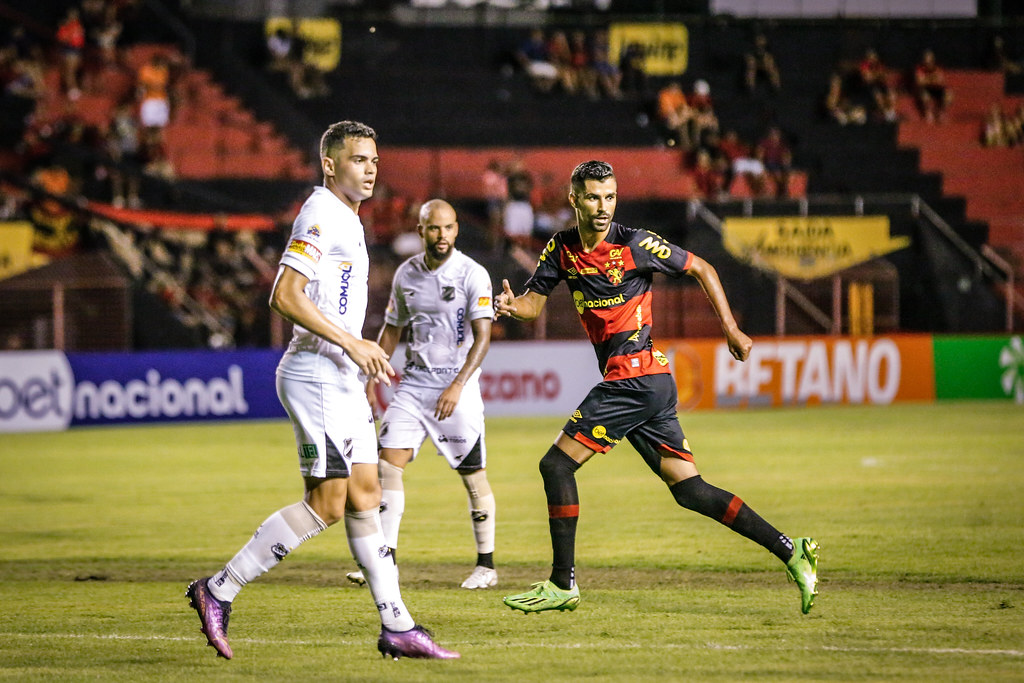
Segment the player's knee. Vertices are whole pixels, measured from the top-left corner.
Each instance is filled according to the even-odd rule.
[[[579,464],[557,446],[552,445],[547,452],[541,459],[539,465],[539,469],[542,476],[545,480],[553,479],[567,475],[571,477],[580,466]]]

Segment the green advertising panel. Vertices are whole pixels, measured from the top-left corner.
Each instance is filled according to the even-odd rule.
[[[1020,336],[981,336],[977,337],[934,337],[934,355],[937,399],[1007,398],[1024,404],[1024,342]]]

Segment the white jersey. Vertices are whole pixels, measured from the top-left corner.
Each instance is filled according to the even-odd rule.
[[[493,316],[491,281],[487,271],[475,261],[454,248],[451,256],[435,270],[428,269],[422,253],[408,259],[399,266],[394,276],[385,319],[385,323],[398,327],[409,326],[409,340],[406,346],[406,363],[402,373],[401,385],[437,388],[447,387],[462,368],[474,340],[471,321]],[[480,373],[478,368],[472,380]]]
[[[326,187],[318,186],[304,203],[293,224],[290,240],[280,261],[280,265],[291,267],[310,280],[303,291],[329,320],[353,336],[361,339],[368,298],[369,261],[363,227],[357,214]],[[292,339],[277,368],[278,376],[308,381],[350,384],[359,381],[359,368],[340,347],[295,324]]]

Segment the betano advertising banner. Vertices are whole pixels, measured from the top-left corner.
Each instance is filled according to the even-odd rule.
[[[668,340],[657,344],[670,361],[679,391],[679,410],[837,404],[886,405],[898,402],[955,399],[1009,399],[1024,404],[1024,342],[1020,336],[936,337],[925,335],[893,335],[863,338],[833,337],[757,338],[747,362],[734,361],[724,340]],[[0,432],[59,431],[73,426],[157,422],[285,418],[275,392],[274,372],[281,354],[279,349],[229,352],[65,353],[54,351],[0,352]],[[567,342],[493,342],[479,381],[489,416],[568,416],[600,377],[592,347],[585,341]],[[400,367],[402,354],[399,348],[394,363]]]

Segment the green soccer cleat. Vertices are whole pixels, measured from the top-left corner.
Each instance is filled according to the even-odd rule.
[[[578,584],[570,590],[563,590],[549,580],[532,584],[530,591],[515,595],[503,597],[503,603],[513,609],[517,609],[528,613],[549,610],[575,610],[579,604],[580,596]]]
[[[815,597],[817,593],[817,564],[819,544],[812,538],[794,538],[794,554],[787,563],[786,569],[788,577],[797,583],[801,593],[801,612],[807,614],[813,606]]]

